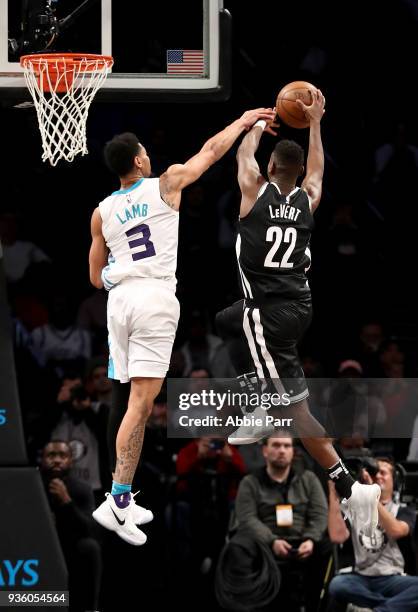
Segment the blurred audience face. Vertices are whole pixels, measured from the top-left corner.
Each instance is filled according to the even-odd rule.
[[[167,402],[155,402],[153,405],[152,412],[150,416],[148,423],[147,421],[147,426],[156,427],[161,427],[163,428],[167,426]]]
[[[284,438],[269,437],[267,442],[263,447],[263,455],[266,461],[267,465],[275,469],[285,469],[291,464],[294,456],[293,438],[283,437]]]
[[[41,470],[52,478],[61,478],[69,472],[72,464],[72,456],[70,446],[65,442],[50,442],[44,447],[42,455],[41,466]]]
[[[340,447],[346,450],[359,450],[364,448],[366,443],[365,439],[359,435],[354,437],[344,437],[340,438],[339,443]]]
[[[363,376],[362,375],[357,369],[348,367],[339,373],[339,377],[342,378],[350,378],[348,379],[356,378],[360,378]]]
[[[394,486],[393,471],[393,467],[389,462],[379,460],[378,463],[379,469],[376,475],[375,480],[382,490],[385,493],[392,498]]]
[[[372,352],[377,351],[384,338],[382,326],[378,323],[370,323],[363,326],[360,333],[360,338],[362,342],[366,349]]]
[[[302,360],[302,365],[306,378],[320,377],[322,373],[322,367],[320,362],[311,356],[307,355]]]
[[[346,225],[348,226],[353,225],[353,208],[352,204],[346,203],[339,203],[334,213],[333,218],[334,225]]]
[[[386,377],[393,378],[403,378],[404,376],[405,356],[396,342],[389,342],[384,348],[380,354],[380,362],[382,365]]]
[[[209,373],[205,368],[200,368],[191,371],[189,377],[191,379],[189,382],[188,388],[191,393],[199,393],[204,390],[208,390],[208,383],[206,382],[209,377]]]
[[[393,365],[395,364],[400,365],[404,363],[405,359],[404,353],[401,350],[399,346],[396,342],[390,342],[382,352],[380,356],[381,363],[385,366]]]
[[[190,378],[196,378],[200,379],[205,378],[209,378],[209,374],[207,370],[203,368],[199,369],[198,369],[191,371],[190,376]]]
[[[111,390],[112,386],[111,380],[107,377],[107,368],[104,366],[97,366],[92,373],[91,378],[93,385],[93,391],[99,393],[107,393]]]

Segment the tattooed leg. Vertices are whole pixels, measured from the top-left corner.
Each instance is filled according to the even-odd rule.
[[[116,452],[117,456],[116,467],[114,477],[115,481],[122,484],[131,484],[138,464],[142,449],[145,427],[147,421],[151,413],[154,400],[161,388],[163,379],[149,378],[133,378],[131,381],[131,389],[127,411],[123,419],[117,435],[116,444]]]

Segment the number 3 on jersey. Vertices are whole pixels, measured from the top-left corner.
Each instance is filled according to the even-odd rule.
[[[141,246],[145,247],[145,250],[137,251],[139,252],[132,253],[132,259],[136,261],[157,255],[153,243],[150,239],[151,234],[149,226],[146,224],[141,224],[132,228],[126,232],[126,236],[129,238],[134,235],[138,234],[142,234],[142,236],[128,242],[130,248],[133,249]]]
[[[287,227],[283,236],[283,230],[279,227],[269,227],[266,234],[266,242],[274,242],[265,259],[264,266],[272,268],[292,268],[293,264],[289,259],[295,247],[297,238],[297,230],[293,227]],[[285,252],[281,261],[273,261],[273,259],[281,245],[282,241],[290,244]]]

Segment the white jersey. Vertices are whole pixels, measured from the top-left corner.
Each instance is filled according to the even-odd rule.
[[[110,289],[121,281],[128,278],[153,278],[169,281],[175,288],[177,257],[179,214],[168,206],[161,198],[159,186],[159,178],[142,178],[129,188],[117,191],[98,204],[102,222],[102,232],[109,250],[109,265],[103,269],[102,278],[106,289]]]

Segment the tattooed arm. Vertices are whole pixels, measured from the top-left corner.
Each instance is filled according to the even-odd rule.
[[[244,113],[240,118],[232,123],[223,130],[208,140],[203,146],[201,150],[184,164],[175,164],[169,167],[165,173],[160,177],[160,193],[162,198],[167,204],[171,208],[178,211],[180,206],[181,194],[182,189],[199,179],[202,174],[225,154],[244,130],[248,130],[256,121],[262,119],[271,122],[274,118],[274,113],[272,109],[259,108]]]

